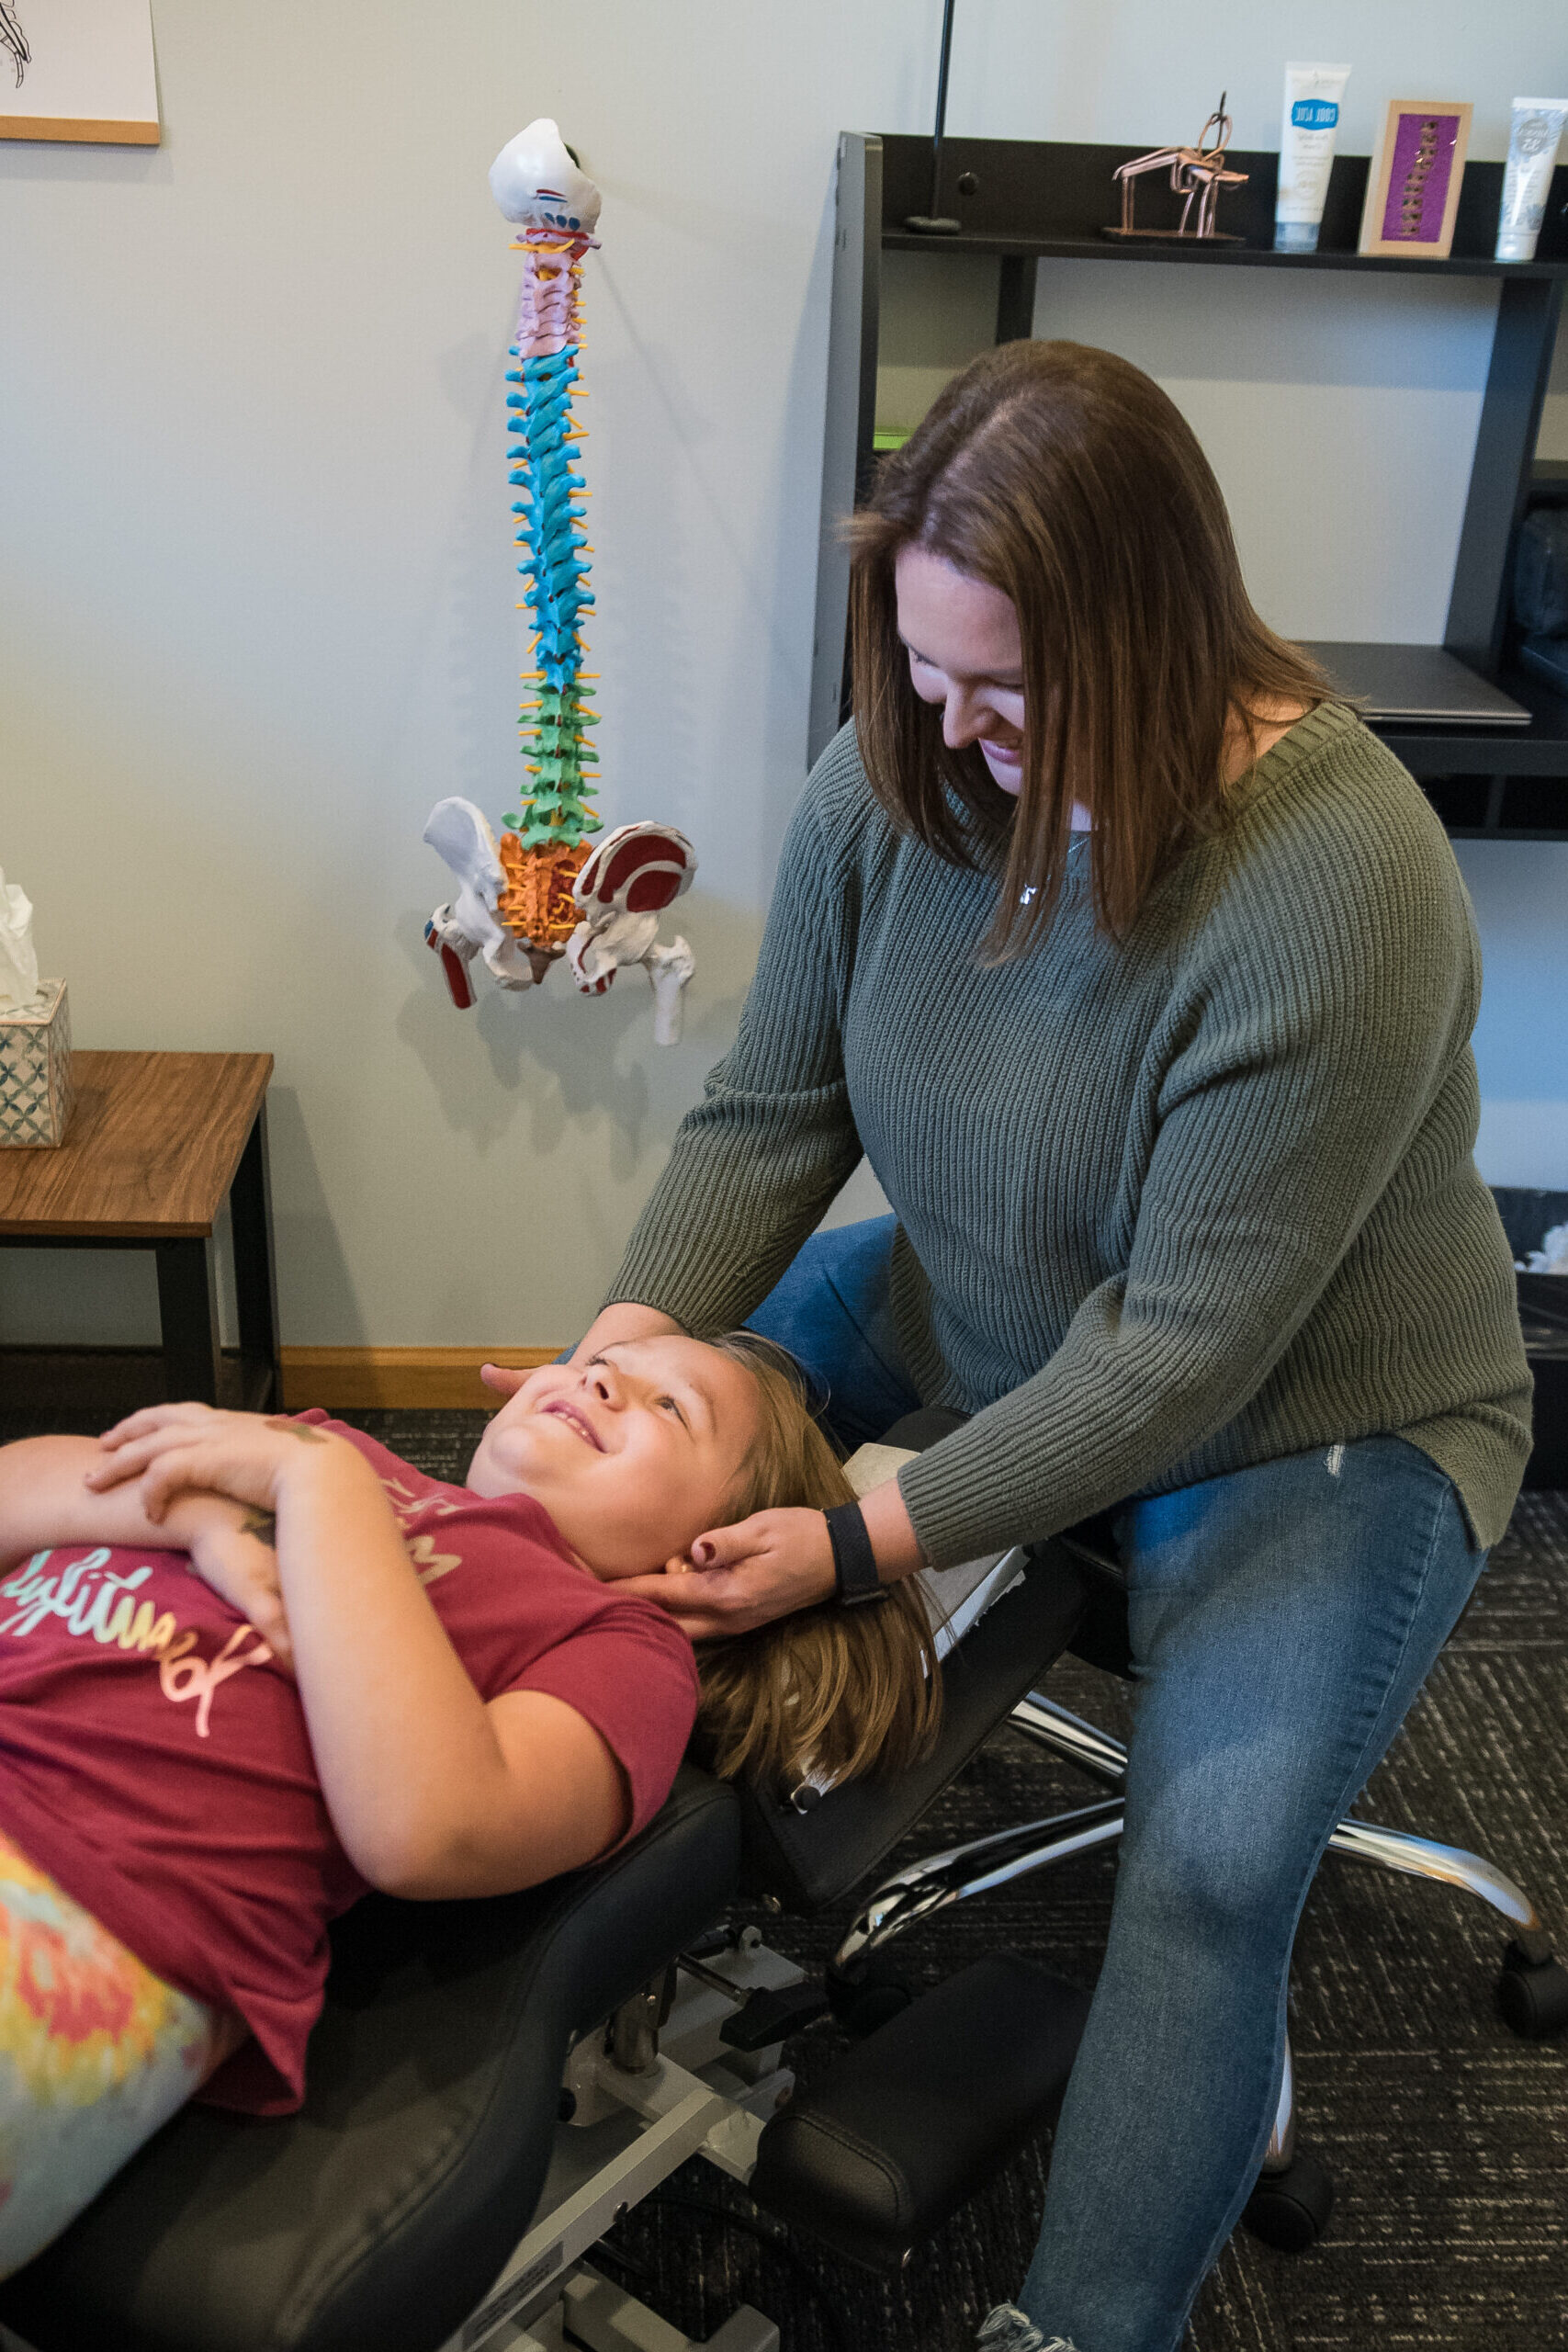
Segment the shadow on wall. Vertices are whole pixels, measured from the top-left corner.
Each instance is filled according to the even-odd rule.
[[[783,835],[804,779],[810,664],[810,601],[819,512],[828,294],[833,231],[831,151],[826,151],[822,213],[781,406],[782,435],[747,435],[697,366],[702,345],[673,332],[669,311],[638,305],[629,289],[639,283],[635,251],[597,255],[591,296],[615,322],[616,343],[588,368],[591,392],[598,371],[608,412],[622,422],[587,452],[590,486],[604,492],[611,561],[596,575],[604,617],[590,624],[590,644],[614,689],[607,703],[607,820],[656,813],[691,831],[700,854],[722,864],[727,888],[760,909],[767,904]],[[627,239],[649,229],[705,252],[711,224],[650,191],[617,189],[639,208]],[[730,753],[738,762],[726,792],[696,806],[688,783]],[[634,556],[660,580],[660,594],[637,601],[626,592]],[[779,232],[776,222],[758,220],[752,263],[765,274]],[[724,626],[710,636],[694,618],[722,591]],[[651,717],[658,738],[632,732],[631,713]]]
[[[88,187],[141,187],[171,183],[175,175],[167,147],[118,146],[89,147],[84,143],[23,140],[0,142],[0,178],[36,183],[67,183]]]
[[[419,1059],[446,1128],[468,1138],[481,1157],[501,1142],[544,1159],[565,1148],[570,1129],[598,1114],[609,1128],[607,1170],[617,1182],[634,1177],[651,1142],[661,1139],[699,1093],[705,1072],[731,1044],[757,951],[757,925],[699,887],[678,907],[679,923],[666,923],[667,936],[678,928],[693,937],[699,969],[687,992],[682,1043],[671,1049],[654,1046],[652,993],[641,970],[624,970],[604,999],[583,999],[562,965],[551,972],[542,989],[505,992],[476,964],[477,1003],[471,1013],[456,1011],[422,933],[427,909],[405,912],[397,933],[413,983],[396,1013],[397,1035]],[[443,887],[439,872],[433,873],[433,893]]]
[[[581,419],[589,433],[583,469],[603,524],[591,507],[594,570],[589,583],[600,599],[586,631],[604,724],[598,734],[606,784],[598,802],[607,825],[653,817],[682,828],[705,854],[703,817],[690,783],[706,765],[703,731],[716,685],[694,616],[700,611],[706,533],[716,528],[728,547],[729,526],[706,478],[702,452],[716,423],[699,405],[682,365],[690,359],[664,311],[639,318],[623,289],[612,251],[596,254],[584,293],[591,331],[595,305],[615,319],[615,341],[606,334],[591,345],[584,366],[584,386],[621,424],[597,433],[592,396]],[[659,585],[653,595],[637,595],[633,582],[644,566]]]
[[[526,634],[515,607],[527,584],[516,574],[510,506],[521,493],[508,484],[505,374],[513,321],[502,313],[491,336],[474,334],[441,355],[442,385],[456,413],[470,420],[470,443],[460,503],[453,516],[446,662],[454,729],[457,775],[441,792],[457,790],[482,807],[495,824],[526,784],[518,751],[517,710]]]

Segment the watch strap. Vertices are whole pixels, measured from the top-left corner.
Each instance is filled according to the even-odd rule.
[[[846,1606],[881,1600],[885,1595],[870,1538],[858,1501],[829,1509],[825,1513],[834,1560],[837,1597],[840,1603]]]

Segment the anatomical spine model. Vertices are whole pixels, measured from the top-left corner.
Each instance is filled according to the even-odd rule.
[[[460,881],[456,899],[435,910],[424,930],[459,1010],[473,1004],[470,967],[477,953],[502,987],[519,990],[540,983],[562,954],[583,993],[604,994],[620,965],[641,963],[654,989],[658,1043],[679,1041],[682,991],[694,965],[685,939],[659,943],[658,915],[689,888],[697,865],[691,842],[676,828],[645,821],[618,827],[592,849],[602,821],[590,805],[593,691],[586,683],[580,617],[593,605],[582,520],[586,484],[574,468],[583,433],[571,413],[581,345],[581,266],[600,212],[600,191],[574,164],[552,119],[538,119],[500,153],[489,178],[502,213],[517,225],[524,266],[507,402],[517,552],[535,637],[535,661],[520,718],[521,749],[533,783],[497,840],[482,812],[469,800],[448,797],[434,808],[423,834]]]

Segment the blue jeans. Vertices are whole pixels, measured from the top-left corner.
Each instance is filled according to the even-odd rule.
[[[847,1449],[879,1441],[894,1422],[921,1403],[903,1366],[888,1297],[890,1255],[897,1220],[887,1216],[814,1235],[747,1325],[791,1351],[807,1375],[821,1420]]]
[[[1125,1507],[1119,1519],[1135,1685],[1123,1836],[1108,1948],[1055,2139],[1041,2237],[1017,2305],[992,2315],[988,2346],[1064,2343],[1080,2352],[1176,2352],[1195,2292],[1236,2222],[1269,2140],[1282,2069],[1289,1962],[1298,1918],[1327,1839],[1388,1747],[1483,1568],[1446,1474],[1404,1440],[1382,1436],[1259,1465]],[[752,1323],[795,1351],[832,1396],[831,1415],[847,1428],[913,1400],[886,1313],[891,1219],[815,1236]]]

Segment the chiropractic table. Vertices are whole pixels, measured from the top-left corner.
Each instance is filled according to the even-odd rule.
[[[1087,1996],[1015,1954],[988,1955],[913,2002],[879,1981],[873,1955],[899,1928],[997,1880],[968,1849],[914,1866],[864,1901],[829,1975],[833,2008],[862,2038],[808,2097],[792,2099],[780,2044],[829,2005],[825,1992],[728,1917],[740,1901],[809,1914],[847,1900],[1060,1655],[1086,1607],[1085,1571],[1070,1549],[1055,1541],[945,1574],[939,1586],[950,1620],[944,1726],[936,1754],[901,1781],[765,1798],[687,1767],[649,1829],[608,1862],[511,1897],[438,1905],[367,1896],[337,1925],[325,2008],[310,2040],[307,2099],[295,2116],[256,2120],[192,2104],[173,2120],[57,2242],[0,2290],[0,2324],[37,2352],[693,2352],[692,2343],[592,2268],[592,2247],[615,2219],[696,2153],[742,2184],[765,2210],[857,2261],[892,2270],[1055,2113],[1087,2009]],[[778,2352],[773,2323],[744,2306],[708,2340],[708,2352]],[[892,1436],[918,1445],[935,1432],[901,1423]]]

